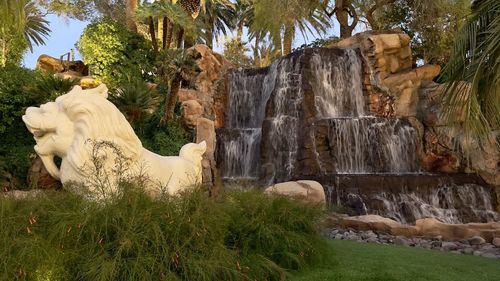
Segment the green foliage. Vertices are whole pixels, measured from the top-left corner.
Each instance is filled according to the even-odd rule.
[[[44,197],[20,201],[0,197],[0,279],[5,280],[188,280],[284,280],[286,271],[301,268],[321,256],[322,240],[317,233],[316,223],[322,213],[319,208],[280,197],[273,197],[254,192],[230,192],[215,201],[199,191],[187,192],[179,196],[153,199],[132,184],[124,184],[122,197],[108,203],[87,201],[77,196],[63,192],[53,192]]]
[[[443,72],[442,79],[451,83],[444,94],[443,100],[445,107],[444,114],[450,123],[460,125],[465,129],[467,137],[486,136],[492,131],[497,131],[500,127],[500,2],[493,0],[474,1],[471,15],[467,18],[467,22],[458,33],[450,60]],[[493,141],[499,142],[498,138]]]
[[[316,0],[289,0],[285,1],[279,0],[273,0],[271,1],[255,1],[251,2],[253,7],[254,16],[250,28],[252,32],[260,32],[264,31],[269,33],[276,48],[279,50],[283,49],[284,54],[288,54],[291,50],[292,43],[297,30],[305,37],[307,33],[313,30],[319,33],[325,33],[327,29],[330,25],[329,20],[323,8],[325,2]]]
[[[186,36],[193,38],[197,36],[198,32],[193,20],[191,16],[186,13],[183,8],[179,5],[173,4],[168,1],[158,1],[153,3],[145,3],[139,7],[136,13],[137,18],[145,22],[151,17],[155,18],[162,17],[167,17],[170,22],[183,28]]]
[[[110,91],[110,99],[125,116],[132,126],[146,118],[154,112],[160,103],[160,97],[155,89],[151,89],[140,77],[129,75],[126,81],[122,81],[118,88]]]
[[[318,38],[313,41],[310,43],[301,45],[301,46],[295,49],[294,50],[294,51],[309,48],[326,47],[336,43],[340,41],[340,38],[336,36],[331,36],[327,38]]]
[[[229,39],[225,42],[223,56],[232,64],[237,67],[248,66],[252,65],[252,59],[245,54],[250,50],[244,45],[246,44],[235,38],[233,39]]]
[[[147,75],[152,72],[153,63],[152,50],[150,44],[139,34],[128,31],[125,27],[109,18],[104,19],[94,22],[87,26],[83,32],[77,44],[78,49],[82,55],[85,63],[90,65],[92,74],[100,79],[112,88],[118,85],[121,80],[127,80],[123,73],[132,73],[136,75]]]
[[[4,68],[0,68],[0,140],[0,162],[3,162],[3,171],[0,170],[0,181],[6,178],[13,179],[17,179],[22,187],[29,167],[29,156],[33,152],[34,141],[32,136],[26,128],[21,118],[24,113],[26,108],[30,106],[36,106],[54,99],[58,96],[70,90],[75,83],[74,81],[57,78],[50,74],[41,73],[16,66],[11,65]]]
[[[32,51],[33,44],[38,45],[44,44],[44,40],[49,34],[50,30],[48,26],[48,22],[40,12],[32,0],[2,0],[0,3],[0,33],[0,67],[10,64],[18,65],[24,53],[28,48]]]
[[[421,60],[425,63],[430,63],[443,65],[448,61],[456,32],[463,23],[466,16],[469,11],[470,1],[466,0],[457,0],[449,1],[445,0],[431,1],[429,5],[423,4],[418,1],[404,0],[398,0],[393,3],[382,8],[376,16],[382,29],[388,29],[399,28],[406,32],[412,39],[412,47],[413,55],[415,60]]]
[[[166,125],[159,126],[161,118],[163,114],[163,107],[159,107],[158,111],[148,120],[136,127],[136,131],[142,143],[145,148],[161,155],[169,155],[174,156],[178,155],[181,147],[188,142],[188,137],[179,119],[176,119]]]

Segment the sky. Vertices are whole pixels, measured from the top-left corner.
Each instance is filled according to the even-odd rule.
[[[27,52],[24,57],[23,62],[25,67],[34,69],[36,66],[36,61],[40,55],[45,54],[55,57],[59,57],[64,54],[70,51],[71,48],[75,49],[75,59],[81,59],[81,56],[76,49],[75,44],[78,40],[83,30],[89,23],[57,16],[55,15],[49,15],[45,18],[50,22],[50,27],[51,31],[50,36],[46,41],[46,45],[39,46],[35,46],[33,53]],[[311,42],[312,41],[319,36],[315,34],[308,36],[307,40],[304,39],[302,35],[298,34],[294,43],[294,47],[302,45],[305,41]],[[333,28],[330,29],[329,36],[335,34],[339,35],[339,29],[336,23]],[[214,48],[216,52],[222,53],[222,46],[220,45]]]
[[[34,47],[33,53],[29,52],[25,54],[23,61],[24,66],[28,68],[35,68],[37,59],[40,55],[45,54],[55,57],[58,57],[70,51],[71,48],[75,49],[75,58],[80,60],[81,56],[76,49],[75,44],[78,40],[84,28],[87,26],[88,22],[84,22],[56,16],[57,15],[49,15],[45,18],[50,22],[50,30],[51,28],[50,36],[46,41],[46,45],[38,46]]]

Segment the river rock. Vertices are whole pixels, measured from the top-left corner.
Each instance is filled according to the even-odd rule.
[[[497,237],[493,239],[492,244],[495,246],[500,248],[500,237]]]
[[[409,246],[410,244],[408,240],[406,238],[402,237],[396,237],[394,240],[394,244],[402,246]]]
[[[302,180],[300,181],[295,181],[279,183],[271,186],[265,189],[264,193],[274,193],[288,196],[305,200],[306,201],[316,203],[326,204],[325,193],[322,185],[315,181]]]
[[[457,249],[458,248],[456,243],[450,242],[444,242],[441,244],[441,248],[442,248],[447,251],[453,251]]]
[[[472,245],[480,245],[485,243],[486,242],[485,239],[479,236],[474,236],[472,237],[468,240],[471,246]]]

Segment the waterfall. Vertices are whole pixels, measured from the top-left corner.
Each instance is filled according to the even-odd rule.
[[[226,128],[218,133],[219,141],[225,145],[219,146],[222,156],[222,178],[239,179],[257,179],[260,160],[260,147],[262,128],[262,123],[265,116],[266,104],[274,88],[276,73],[276,66],[272,66],[268,69],[235,69],[230,73],[228,97],[230,105],[228,108]]]
[[[388,177],[355,175],[343,175],[331,180],[327,187],[328,200],[331,204],[344,206],[353,210],[353,215],[376,214],[393,219],[402,223],[414,223],[417,219],[426,218],[435,218],[444,223],[492,222],[500,220],[500,214],[493,209],[491,189],[478,184],[471,180],[464,182],[443,176],[429,175],[405,175]],[[371,183],[371,187],[361,186],[368,182]]]
[[[451,223],[500,219],[492,209],[491,194],[479,184],[472,183],[456,184],[450,176],[438,177],[440,181],[435,181],[434,175],[420,173],[418,132],[406,118],[389,118],[373,116],[367,109],[367,99],[363,91],[363,63],[358,49],[326,48],[316,48],[298,51],[279,59],[268,67],[257,69],[232,69],[227,76],[224,91],[226,106],[224,126],[217,131],[217,161],[223,178],[260,180],[264,185],[291,180],[302,179],[317,180],[325,186],[330,203],[344,206],[356,210],[356,214],[373,213],[393,218],[401,222],[411,222],[418,218],[433,217]]]
[[[315,126],[322,122],[328,124],[327,144],[329,157],[334,169],[323,169],[324,164],[319,157],[315,160],[320,168],[315,173],[409,173],[418,171],[416,131],[410,124],[399,119],[376,118],[366,113],[362,85],[362,62],[358,53],[353,49],[334,49],[318,48],[297,52],[276,61],[270,67],[261,69],[233,69],[229,75],[228,98],[228,109],[225,128],[219,132],[220,140],[224,145],[219,146],[224,178],[264,178],[269,183],[288,180],[300,177],[302,150],[308,137],[315,143],[318,133]],[[261,169],[265,170],[266,175],[258,174]],[[317,148],[313,148],[316,155],[320,154]]]
[[[414,171],[418,171],[417,138],[416,130],[402,119],[394,119],[370,117],[358,117],[354,118],[331,118],[318,121],[328,124],[328,132],[326,137],[331,148],[329,152],[334,160],[335,166],[333,171],[322,170],[323,174],[335,173],[344,174],[387,173],[406,173]]]
[[[361,60],[354,50],[348,49],[344,54],[340,56],[335,60],[325,60],[320,54],[313,54],[311,61],[311,69],[315,73],[311,82],[315,96],[315,104],[318,111],[318,118],[341,117],[357,117],[365,115],[365,100],[363,96],[361,77],[362,73],[362,65]]]

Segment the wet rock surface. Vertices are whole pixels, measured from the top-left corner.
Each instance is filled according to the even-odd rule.
[[[326,228],[321,231],[323,235],[331,239],[357,241],[363,243],[370,243],[388,245],[396,245],[406,247],[411,247],[429,249],[440,251],[445,251],[460,254],[471,255],[491,258],[500,259],[500,246],[485,242],[481,237],[482,241],[477,241],[481,239],[474,239],[455,241],[445,241],[441,236],[429,237],[422,236],[420,237],[410,237],[392,235],[382,232],[375,232],[371,230],[363,231],[358,231],[353,229],[337,228]],[[484,242],[478,244],[477,242]]]

